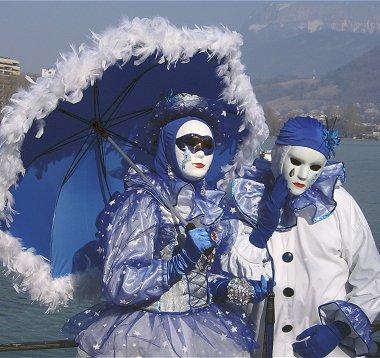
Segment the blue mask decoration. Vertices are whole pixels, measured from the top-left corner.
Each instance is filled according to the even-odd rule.
[[[181,126],[187,122],[193,120],[197,120],[207,125],[204,121],[198,118],[190,117],[185,117],[174,120],[166,125],[161,129],[158,144],[157,150],[153,165],[156,172],[160,177],[164,178],[168,177],[167,169],[169,164],[170,165],[175,176],[183,181],[188,182],[183,176],[177,160],[175,152],[176,140],[176,136]]]
[[[315,150],[323,154],[327,159],[335,155],[334,148],[341,143],[337,131],[328,129],[316,119],[308,116],[309,117],[297,117],[291,118],[285,123],[280,132],[275,143],[279,145],[286,145],[307,147]]]

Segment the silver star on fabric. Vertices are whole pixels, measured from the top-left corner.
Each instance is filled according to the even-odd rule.
[[[248,181],[245,185],[246,190],[248,191],[252,191],[252,189],[253,183],[249,182]]]

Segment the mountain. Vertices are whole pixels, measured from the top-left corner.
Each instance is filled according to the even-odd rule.
[[[284,78],[323,76],[327,73],[342,66],[380,44],[380,3],[372,2],[300,2],[282,3],[276,2],[274,3],[256,3],[251,14],[240,30],[244,37],[244,60],[251,75],[258,79],[266,79],[280,76]]]
[[[252,33],[274,34],[274,29],[283,29],[276,34],[282,38],[290,35],[292,36],[298,33],[305,32],[311,33],[317,31],[327,29],[337,31],[372,34],[376,33],[380,33],[380,4],[376,2],[361,1],[337,2],[275,2],[265,3],[260,6],[257,6],[250,16],[249,21],[245,24]]]
[[[248,70],[254,77],[263,78],[282,76],[286,78],[299,77],[311,77],[319,76],[338,68],[355,58],[370,50],[380,44],[380,34],[369,34],[342,32],[330,30],[321,30],[319,31],[302,33],[298,35],[282,39],[275,39],[271,41],[261,39],[258,34],[254,37],[245,38],[244,60],[247,65]]]
[[[324,76],[321,81],[323,85],[334,85],[338,86],[340,91],[339,98],[342,103],[347,102],[347,100],[351,102],[369,102],[380,103],[380,45],[338,69],[329,73]]]
[[[285,115],[290,112],[305,113],[315,111],[324,111],[329,107],[333,106],[346,107],[353,104],[357,106],[358,110],[364,121],[380,123],[380,45],[369,51],[337,69],[333,70],[321,77],[310,78],[284,79],[279,80],[275,79],[254,83],[254,88],[259,102],[279,113]]]

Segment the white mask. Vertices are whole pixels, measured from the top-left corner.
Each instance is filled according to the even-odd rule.
[[[283,166],[281,171],[288,184],[288,187],[291,193],[295,195],[299,195],[305,192],[319,177],[326,163],[326,159],[323,154],[311,148],[299,146],[291,146],[284,158]]]
[[[195,146],[195,148],[190,146],[182,145],[180,149],[176,143],[175,149],[175,153],[179,169],[182,175],[186,180],[193,181],[199,180],[205,177],[209,169],[213,159],[213,149],[207,148],[202,148],[201,144]],[[205,124],[197,120],[190,120],[182,125],[177,132],[176,139],[180,138],[186,135],[189,135],[205,137],[207,136],[213,139],[212,133],[209,127]],[[208,144],[207,138],[204,143]]]

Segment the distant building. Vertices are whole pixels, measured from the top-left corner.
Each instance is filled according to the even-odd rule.
[[[51,68],[47,69],[42,69],[42,77],[50,77],[54,76],[55,72],[55,69],[54,68]]]
[[[9,98],[17,89],[17,88],[21,86],[22,82],[20,62],[14,59],[3,57],[0,56],[0,109],[5,105]]]
[[[19,61],[13,59],[2,57],[0,57],[0,75],[8,76],[11,75],[20,75],[21,73],[21,69]]]

